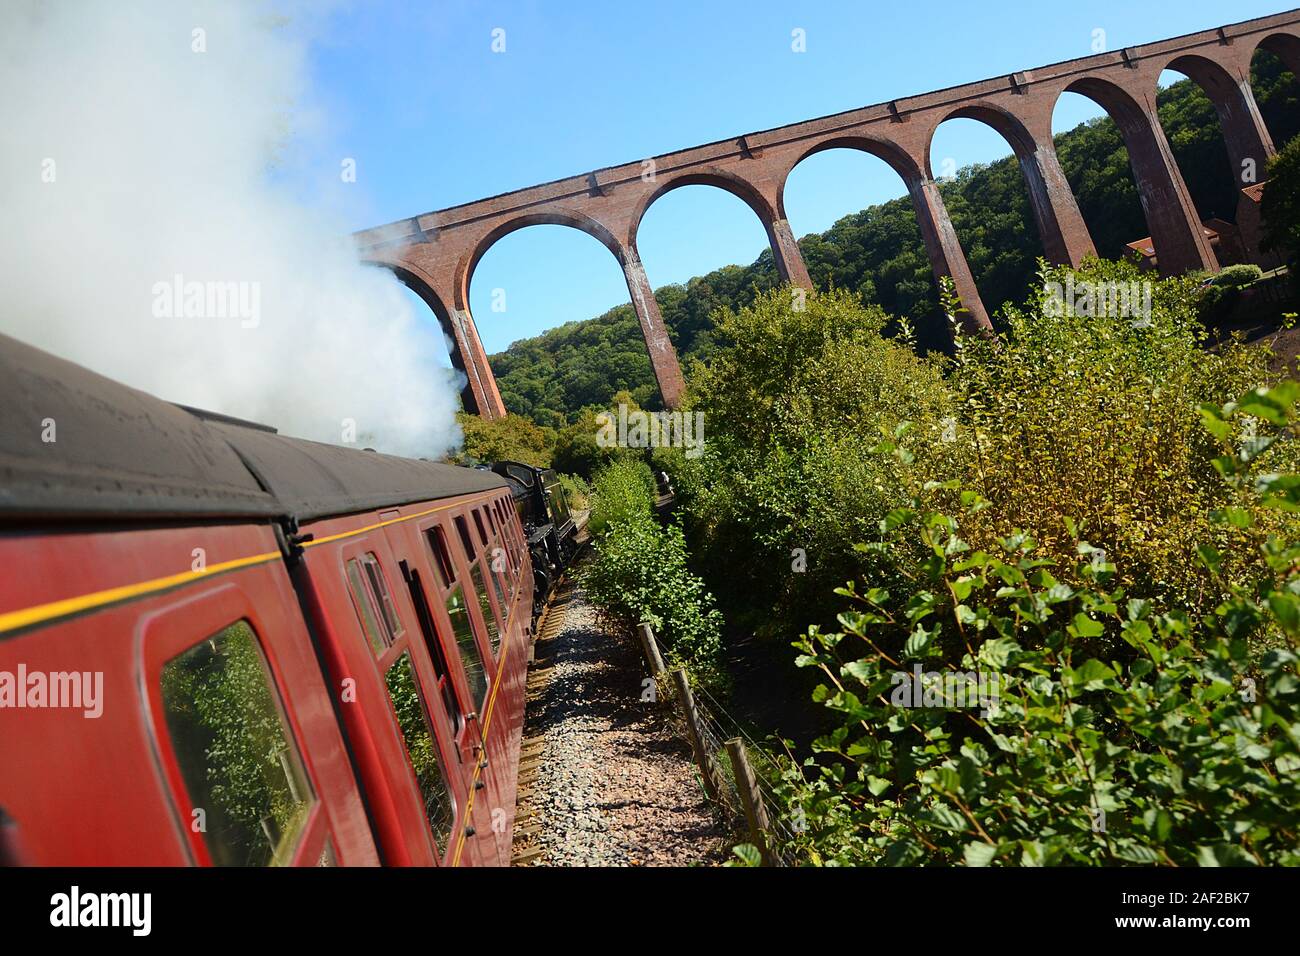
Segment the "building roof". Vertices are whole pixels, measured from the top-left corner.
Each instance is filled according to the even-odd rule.
[[[1135,250],[1147,258],[1154,259],[1156,255],[1154,244],[1151,237],[1144,238],[1126,244],[1127,248]],[[1208,219],[1201,224],[1201,229],[1205,238],[1212,242],[1219,238],[1220,230],[1211,224],[1232,225],[1220,219]]]
[[[1140,253],[1147,258],[1154,258],[1155,254],[1154,246],[1150,237],[1148,237],[1132,242],[1126,244],[1127,248],[1132,249]]]
[[[52,518],[80,520],[297,517],[300,521],[504,487],[507,482],[490,472],[333,446],[279,435],[272,429],[171,404],[0,334],[0,522]]]

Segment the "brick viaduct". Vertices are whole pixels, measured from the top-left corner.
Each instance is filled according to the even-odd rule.
[[[810,279],[783,208],[786,176],[802,159],[822,150],[848,147],[883,158],[906,182],[935,275],[951,277],[965,310],[966,331],[989,327],[989,320],[930,167],[930,143],[938,125],[958,116],[985,122],[1007,139],[1022,168],[1045,253],[1052,262],[1076,265],[1094,246],[1054,151],[1051,126],[1054,107],[1063,91],[1081,93],[1098,103],[1121,129],[1162,273],[1218,267],[1156,114],[1156,83],[1166,68],[1182,72],[1202,87],[1216,108],[1234,170],[1251,159],[1260,170],[1275,151],[1249,86],[1251,58],[1260,47],[1276,54],[1300,77],[1300,14],[1299,10],[879,104],[679,151],[400,220],[356,234],[363,260],[389,268],[428,303],[452,341],[452,361],[468,380],[462,396],[465,409],[493,419],[506,413],[469,309],[470,282],[477,263],[494,242],[513,231],[535,224],[561,224],[580,229],[603,242],[622,266],[665,405],[675,407],[683,395],[683,377],[636,246],[638,226],[648,207],[666,192],[685,185],[708,184],[730,191],[749,205],[765,227],[781,278],[810,289]]]

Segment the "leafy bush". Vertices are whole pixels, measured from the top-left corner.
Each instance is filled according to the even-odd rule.
[[[722,676],[719,667],[722,618],[702,580],[688,569],[685,539],[679,525],[661,526],[649,513],[641,512],[617,516],[593,542],[593,555],[580,574],[580,582],[590,598],[613,615],[629,630],[641,621],[650,622],[667,657],[675,664],[688,667],[701,682],[717,684]]]
[[[706,414],[706,452],[693,462],[666,454],[702,567],[736,622],[749,623],[729,608],[751,608],[759,632],[788,633],[812,621],[829,624],[823,595],[855,575],[888,582],[894,554],[855,554],[851,548],[927,482],[959,481],[991,502],[966,531],[984,549],[1019,528],[1032,534],[1048,556],[1069,567],[1074,541],[1067,519],[1124,569],[1124,583],[1200,611],[1222,596],[1194,559],[1198,543],[1212,543],[1235,561],[1253,561],[1248,535],[1233,527],[1212,526],[1206,516],[1222,504],[1224,490],[1211,464],[1216,451],[1199,425],[1197,404],[1222,401],[1265,379],[1267,352],[1231,342],[1212,352],[1196,313],[1198,286],[1192,278],[1155,281],[1130,264],[1093,261],[1079,271],[1044,268],[1028,305],[1005,310],[1006,332],[996,340],[967,340],[945,381],[939,364],[914,356],[905,332],[899,341],[883,337],[887,317],[847,293],[815,294],[797,311],[788,291],[760,296],[751,309],[719,315],[713,363],[692,373],[692,402]],[[1151,307],[1093,315],[1057,308],[1049,285],[1106,287],[1148,283]],[[906,456],[883,459],[873,447],[907,422]],[[1292,516],[1273,515],[1264,522],[1273,530],[1300,527]],[[953,502],[940,491],[930,504],[942,508]]]
[[[719,664],[722,617],[702,580],[688,568],[685,538],[680,525],[661,526],[653,514],[658,492],[650,468],[643,461],[618,460],[597,474],[592,491],[589,528],[593,537],[592,556],[580,572],[580,582],[589,597],[629,630],[642,621],[650,623],[670,660],[691,670],[700,681],[716,684],[722,679]]]
[[[1263,277],[1263,271],[1258,265],[1250,264],[1233,264],[1225,267],[1216,274],[1211,281],[1213,285],[1222,287],[1237,288],[1247,286]]]
[[[643,461],[619,460],[611,464],[598,473],[593,482],[590,500],[591,511],[588,525],[591,535],[602,534],[617,522],[636,517],[652,515],[657,497],[655,481],[649,467]]]
[[[1218,273],[1198,273],[1197,277],[1201,279],[1201,292],[1198,304],[1198,312],[1203,323],[1210,327],[1218,326],[1234,318],[1242,301],[1244,290],[1263,277],[1263,272],[1258,266],[1251,264],[1241,264],[1226,267]]]
[[[1259,542],[1258,572],[1245,580],[1222,580],[1229,597],[1204,615],[1127,592],[1087,541],[1074,542],[1079,560],[1068,584],[1031,534],[1013,533],[988,550],[973,548],[962,529],[989,506],[977,493],[962,492],[958,518],[924,508],[919,501],[889,516],[871,550],[913,541],[923,555],[904,574],[905,592],[840,590],[857,606],[840,615],[841,631],[828,634],[813,626],[798,643],[801,666],[819,668],[826,679],[814,696],[839,717],[839,726],[814,745],[820,756],[786,770],[783,790],[807,824],[795,848],[810,863],[855,864],[1300,864],[1300,680],[1300,543],[1270,535]],[[1290,383],[1202,413],[1221,454],[1214,463],[1228,491],[1264,509],[1300,509],[1300,474],[1261,471],[1285,426],[1293,422],[1297,385]],[[1243,446],[1236,442],[1242,423],[1251,418],[1268,430]],[[966,673],[977,681],[979,700],[951,699]],[[1210,575],[1223,576],[1217,549],[1203,547],[1198,557]],[[1231,507],[1214,516],[1222,523],[1250,526],[1248,514]],[[912,684],[899,675],[935,674]]]
[[[1231,319],[1241,300],[1241,289],[1236,287],[1208,284],[1202,287],[1198,307],[1198,313],[1202,322],[1209,328],[1214,328],[1226,323]]]
[[[588,480],[592,479],[597,471],[611,460],[608,449],[601,448],[597,442],[598,425],[595,420],[595,411],[587,410],[580,415],[575,423],[560,430],[557,437],[553,460],[554,467],[566,473],[580,476]]]
[[[1198,545],[1211,544],[1225,555],[1232,578],[1257,561],[1257,536],[1270,531],[1297,534],[1294,515],[1263,514],[1255,531],[1211,522],[1211,514],[1227,502],[1227,490],[1211,463],[1219,451],[1199,423],[1198,404],[1223,402],[1266,379],[1267,351],[1232,343],[1211,352],[1195,312],[1197,286],[1193,279],[1170,279],[1153,283],[1150,315],[1077,315],[1050,306],[1046,290],[1037,294],[1026,308],[1007,308],[1007,334],[998,341],[967,341],[951,380],[960,410],[953,441],[942,444],[948,461],[924,477],[940,482],[955,479],[987,500],[988,506],[970,518],[963,532],[974,548],[992,550],[998,541],[1020,529],[1035,538],[1040,556],[1054,560],[1071,577],[1076,534],[1089,540],[1119,568],[1123,585],[1198,615],[1215,607],[1223,592],[1196,559]],[[1040,284],[1127,283],[1148,280],[1131,265],[1093,261],[1081,270],[1045,269]],[[1290,466],[1297,461],[1294,447],[1278,450]],[[952,506],[954,496],[937,494],[934,507]]]
[[[630,412],[642,408],[632,393],[624,390],[614,393],[608,407],[600,409],[585,409],[573,424],[562,429],[556,438],[553,462],[557,469],[590,480],[600,470],[616,460],[639,460],[643,457],[641,449],[620,447],[616,445],[602,446],[596,438],[602,427],[596,420],[600,411],[617,416],[619,404],[627,405]]]

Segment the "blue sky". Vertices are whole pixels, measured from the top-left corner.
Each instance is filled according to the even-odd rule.
[[[312,97],[332,146],[357,162],[357,183],[339,183],[336,164],[321,163],[300,186],[336,208],[346,228],[361,228],[566,176],[791,122],[1089,54],[1099,28],[1110,50],[1286,10],[1278,0],[1091,1],[1085,4],[1010,2],[865,3],[860,0],[801,3],[758,0],[662,0],[654,4],[480,0],[378,1],[345,6],[326,22],[310,24]],[[537,226],[506,236],[484,256],[471,285],[471,307],[489,352],[567,320],[589,318],[629,299],[617,262],[594,239],[564,227]],[[653,286],[679,282],[727,263],[750,263],[767,244],[758,220],[737,198],[701,185],[679,189],[661,198],[648,212],[637,241]],[[901,182],[882,162],[861,154],[835,151],[812,157],[793,172],[785,200],[796,235],[823,230],[845,214],[903,193]],[[995,133],[973,121],[954,120],[939,128],[932,161],[985,162],[1011,152]],[[1088,100],[1068,94],[1057,108],[1054,125],[1059,132],[1099,112]],[[790,38],[796,27],[805,31],[807,52],[793,53]],[[505,30],[505,53],[492,52],[492,30]],[[493,289],[504,289],[505,312],[492,312]]]

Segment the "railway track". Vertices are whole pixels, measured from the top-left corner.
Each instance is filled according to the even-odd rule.
[[[536,865],[543,862],[544,848],[536,841],[542,822],[534,798],[545,742],[541,735],[529,736],[530,721],[526,718],[524,735],[521,745],[512,852],[512,865]],[[531,713],[544,694],[552,668],[552,642],[564,628],[565,610],[572,593],[572,582],[565,576],[540,619],[527,681],[526,716]]]
[[[538,622],[536,640],[533,644],[526,687],[525,726],[520,752],[512,850],[512,866],[538,865],[544,862],[545,849],[537,840],[542,821],[534,799],[545,743],[541,735],[529,736],[530,716],[536,712],[533,705],[542,699],[553,668],[553,639],[564,630],[566,608],[572,599],[573,587],[571,572],[589,541],[585,514],[581,520],[577,539],[578,549],[547,603]]]

